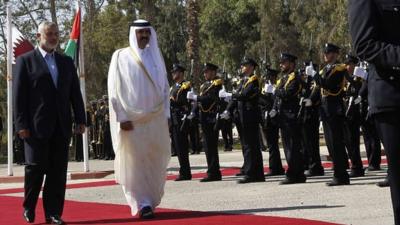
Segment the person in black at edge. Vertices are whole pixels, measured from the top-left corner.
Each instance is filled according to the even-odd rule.
[[[214,129],[217,122],[217,113],[219,113],[219,108],[220,100],[218,94],[222,88],[223,82],[220,78],[216,76],[218,66],[211,63],[206,63],[204,66],[204,74],[206,81],[200,86],[200,94],[196,95],[192,90],[187,93],[187,99],[199,102],[192,110],[192,114],[199,108],[200,123],[202,128],[204,145],[208,168],[206,177],[200,180],[200,182],[220,181],[222,179],[220,170],[218,150],[218,129]]]
[[[361,124],[360,111],[360,106],[361,98],[357,98],[362,85],[362,78],[355,76],[350,77],[354,82],[349,83],[345,91],[345,102],[346,112],[345,110],[344,137],[345,144],[351,163],[351,170],[349,176],[352,177],[360,177],[364,176],[364,170],[361,158],[360,151],[360,128]],[[347,54],[345,58],[345,64],[349,75],[352,75],[357,64],[358,64],[359,60],[354,56]]]
[[[264,134],[266,139],[267,149],[269,153],[269,172],[265,175],[267,176],[284,175],[285,173],[282,164],[279,148],[279,127],[277,121],[272,120],[268,114],[272,110],[274,103],[274,97],[273,92],[276,84],[278,72],[280,71],[268,68],[266,70],[266,75],[265,84],[263,89],[259,98],[259,105],[261,110],[262,124],[262,131]]]
[[[389,178],[394,215],[395,224],[400,225],[400,148],[400,71],[400,28],[400,2],[397,0],[350,0],[348,9],[350,30],[354,51],[361,60],[366,60],[369,64],[368,87],[368,97],[370,112],[375,121],[380,138],[387,154]]]
[[[270,115],[273,119],[276,115],[279,120],[279,124],[281,131],[283,147],[288,166],[286,173],[286,178],[279,183],[282,185],[300,183],[306,182],[306,177],[304,174],[304,157],[301,151],[301,128],[296,116],[299,110],[299,95],[302,89],[302,83],[301,78],[295,71],[296,61],[297,57],[288,53],[282,53],[280,57],[281,78],[278,80],[275,92],[275,96],[276,96],[273,110],[271,110]]]
[[[334,177],[332,181],[327,183],[328,186],[346,185],[350,184],[349,174],[347,173],[348,163],[348,158],[346,152],[344,141],[344,128],[345,112],[343,99],[346,79],[350,82],[352,82],[348,75],[345,64],[342,64],[337,61],[340,48],[332,43],[326,43],[324,49],[324,60],[326,65],[318,74],[311,65],[306,67],[306,74],[313,77],[316,82],[321,88],[322,92],[321,105],[321,109],[320,113],[323,124],[324,134],[329,153],[333,160]]]
[[[237,101],[237,108],[239,115],[242,131],[241,130],[244,157],[243,172],[244,177],[237,182],[241,184],[253,182],[261,182],[265,181],[263,166],[263,162],[259,139],[260,139],[259,123],[261,122],[261,113],[258,104],[259,94],[260,96],[259,80],[258,76],[254,74],[255,70],[258,65],[252,58],[245,58],[241,64],[241,72],[243,75],[241,84],[237,92],[232,95],[232,101]]]
[[[190,90],[191,86],[190,82],[184,80],[184,74],[185,68],[178,64],[173,64],[173,67],[171,71],[173,79],[175,83],[171,88],[170,95],[170,100],[172,131],[172,135],[174,146],[178,159],[180,167],[179,172],[179,176],[174,180],[176,181],[191,180],[192,177],[190,168],[189,157],[188,130],[188,121],[186,118],[190,111],[190,103],[186,97],[188,91]]]
[[[306,172],[305,173],[306,177],[319,176],[324,176],[324,169],[321,162],[320,151],[319,135],[320,115],[319,110],[321,103],[321,97],[320,88],[316,86],[314,81],[306,75],[304,69],[311,62],[305,62],[303,68],[301,72],[303,81],[302,100],[301,104],[301,108],[297,116],[302,127],[302,146],[304,155]],[[318,67],[317,65],[314,65],[314,69]]]

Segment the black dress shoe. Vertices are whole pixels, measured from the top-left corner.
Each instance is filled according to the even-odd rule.
[[[349,179],[345,179],[333,178],[333,180],[325,184],[328,186],[333,186],[348,185],[350,184],[350,180]]]
[[[390,185],[389,186],[389,181],[390,180],[386,179],[382,181],[381,181],[376,184],[378,187],[389,187]]]
[[[266,177],[273,176],[277,176],[286,174],[285,173],[285,171],[281,170],[283,171],[277,171],[279,172],[273,171],[271,171],[265,174]]]
[[[295,178],[287,177],[278,184],[282,185],[287,185],[291,184],[304,183],[306,182],[306,178],[305,176],[303,177],[297,177]]]
[[[145,206],[147,207],[142,208],[139,213],[139,217],[142,219],[153,219],[155,216],[153,211],[151,207],[149,206]]]
[[[364,169],[352,169],[349,174],[349,177],[353,178],[358,177],[363,177],[365,174]]]
[[[245,177],[237,181],[238,184],[252,183],[255,182],[265,182],[265,178],[264,177],[260,178],[253,178],[246,176]]]
[[[61,217],[57,215],[52,215],[54,216],[50,216],[45,219],[47,224],[54,224],[61,225],[66,224],[61,218]]]
[[[367,171],[369,172],[370,171],[380,171],[381,169],[381,167],[379,166],[371,166],[371,165],[367,167]]]
[[[223,179],[219,176],[220,177],[214,176],[216,177],[212,176],[208,176],[200,180],[200,182],[211,182],[216,181],[220,181]]]
[[[26,222],[31,223],[33,223],[35,219],[35,214],[33,210],[29,210],[25,209],[23,213],[23,216],[26,221]]]
[[[190,180],[193,178],[190,176],[180,176],[180,175],[174,180],[177,181],[183,181]]]
[[[323,169],[321,170],[308,170],[305,172],[305,176],[308,177],[320,176],[324,176],[325,174],[324,175],[324,171]]]

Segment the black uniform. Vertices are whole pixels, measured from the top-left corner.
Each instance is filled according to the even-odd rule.
[[[361,124],[360,105],[355,103],[355,101],[358,97],[358,94],[362,84],[361,78],[353,77],[353,82],[349,84],[346,90],[345,103],[346,110],[345,112],[346,120],[345,118],[344,135],[345,144],[351,163],[351,168],[350,177],[356,177],[364,175],[364,171],[360,154],[360,128]]]
[[[243,173],[245,176],[244,180],[248,182],[259,181],[264,181],[263,162],[259,139],[260,132],[259,131],[259,124],[261,121],[261,113],[258,104],[259,95],[260,93],[258,76],[253,75],[249,77],[243,77],[238,91],[233,96],[233,101],[237,101],[237,108],[242,128],[241,134],[243,147],[244,161]]]
[[[222,136],[224,143],[224,147],[225,151],[232,151],[233,145],[233,138],[232,123],[232,119],[230,118],[226,120],[221,120],[220,124],[220,128]],[[221,106],[220,110],[223,111],[227,108],[228,103],[224,102],[226,101],[221,101]]]
[[[369,114],[368,97],[368,84],[364,80],[362,86],[359,92],[359,96],[362,98],[360,105],[361,128],[363,136],[365,148],[367,153],[368,163],[368,170],[380,170],[381,158],[381,146],[380,141],[376,127],[374,122],[372,118]]]
[[[268,114],[272,110],[274,103],[275,96],[271,93],[267,93],[263,90],[259,98],[259,104],[261,111],[262,126],[262,130],[264,134],[266,139],[267,149],[269,153],[269,171],[268,175],[283,175],[285,171],[284,171],[280,154],[279,147],[279,127],[277,121],[273,121]]]
[[[317,176],[324,175],[324,169],[322,166],[320,154],[319,134],[320,116],[319,112],[319,108],[321,104],[321,96],[319,87],[315,85],[312,79],[308,78],[303,82],[303,98],[311,101],[312,106],[306,106],[304,101],[301,106],[302,108],[298,115],[302,128],[302,147],[304,152],[305,164],[305,168],[309,170],[306,173],[307,176]]]
[[[220,180],[221,176],[219,161],[218,148],[218,129],[216,129],[217,115],[219,112],[219,100],[219,92],[222,88],[223,80],[216,78],[211,81],[207,81],[202,84],[200,88],[200,94],[197,98],[198,105],[199,111],[200,122],[203,133],[203,139],[208,168],[207,173],[207,178],[203,181]]]
[[[371,114],[375,120],[379,135],[387,153],[392,201],[394,212],[395,224],[400,225],[400,152],[399,148],[400,144],[400,54],[400,17],[400,0],[349,0],[349,17],[350,31],[355,52],[362,60],[366,60],[370,63],[368,81],[368,100]]]
[[[183,81],[175,84],[171,87],[170,96],[171,120],[172,137],[175,151],[177,155],[180,166],[179,175],[179,180],[187,180],[192,178],[190,167],[189,158],[188,130],[189,122],[186,118],[189,114],[190,110],[190,103],[186,97],[187,93],[191,86],[190,82]],[[184,120],[181,119],[185,118]]]
[[[278,80],[275,93],[276,97],[274,105],[274,109],[279,112],[279,125],[281,130],[282,140],[285,156],[288,164],[288,168],[286,172],[286,180],[281,184],[292,183],[305,182],[306,178],[304,174],[304,157],[301,151],[301,128],[299,122],[298,124],[297,116],[299,109],[299,97],[302,87],[301,77],[293,71],[282,75],[281,79]]]
[[[344,64],[327,64],[320,72],[320,74],[315,75],[315,79],[318,85],[320,85],[322,94],[320,115],[323,122],[324,134],[329,153],[333,159],[334,181],[341,184],[349,184],[349,176],[346,169],[348,168],[348,160],[344,143],[344,130],[345,110],[343,98],[344,96],[344,89],[347,73],[346,68]]]

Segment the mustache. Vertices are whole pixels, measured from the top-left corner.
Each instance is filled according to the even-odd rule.
[[[149,37],[141,37],[140,39],[141,41],[144,40],[149,40]]]

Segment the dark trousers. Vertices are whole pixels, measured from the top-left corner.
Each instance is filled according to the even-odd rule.
[[[260,134],[259,130],[259,126],[256,122],[252,124],[247,124],[243,126],[242,134],[243,136],[243,142],[244,164],[243,171],[245,175],[250,178],[259,179],[264,179],[263,162],[262,155],[259,143]]]
[[[301,133],[300,126],[298,122],[295,114],[291,112],[281,112],[281,132],[284,151],[288,166],[286,173],[286,177],[295,179],[304,177],[304,157],[301,151]]]
[[[215,124],[213,123],[202,123],[203,137],[205,153],[208,167],[207,174],[210,177],[221,177],[220,167],[219,163],[218,146],[218,131],[214,129]]]
[[[392,202],[394,213],[395,224],[400,225],[400,146],[400,119],[399,115],[400,111],[398,109],[397,111],[381,113],[374,115],[375,120],[377,129],[387,155],[388,165],[388,171]]]
[[[221,126],[221,131],[222,137],[224,141],[224,148],[227,150],[232,150],[233,142],[232,125],[232,120],[223,120]]]
[[[309,117],[302,126],[302,144],[304,151],[305,163],[309,170],[313,172],[320,172],[324,170],[321,163],[320,151],[319,136],[319,127],[320,123],[319,118],[319,114],[318,110],[314,109],[308,110]]]
[[[69,140],[57,132],[51,138],[47,139],[29,138],[25,140],[25,156],[27,160],[27,164],[25,167],[25,181],[24,186],[25,192],[23,206],[26,209],[31,210],[35,210],[38,198],[40,192],[44,177],[46,175],[43,191],[43,205],[45,213],[45,216],[56,215],[62,216],[65,196],[66,181],[68,158],[68,144]],[[35,154],[39,152],[41,154]]]
[[[179,172],[180,176],[185,177],[191,177],[191,172],[189,158],[189,152],[188,135],[186,131],[181,131],[180,128],[180,124],[176,125],[173,125],[172,130],[172,135],[174,146],[175,151],[177,155],[180,166]]]
[[[267,124],[269,125],[263,127],[263,131],[266,138],[268,153],[269,151],[269,168],[271,173],[282,173],[284,170],[282,164],[282,162],[279,149],[279,128],[276,124],[270,123]]]
[[[83,161],[83,138],[82,134],[75,134],[74,136],[75,144],[74,142],[75,152],[75,160],[78,161]]]
[[[238,134],[239,139],[241,146],[242,152],[243,158],[245,154],[244,151],[243,136],[242,132],[243,134],[243,128],[239,118],[235,118],[234,120],[235,124]],[[240,170],[241,173],[244,174],[245,162],[246,161],[244,161],[242,166]]]
[[[363,134],[364,142],[367,154],[369,166],[376,168],[379,168],[381,163],[381,148],[380,141],[377,130],[373,121],[369,120],[366,120],[361,123],[361,127]]]
[[[345,147],[344,140],[344,116],[333,116],[323,119],[323,126],[325,139],[328,149],[329,153],[333,159],[333,163],[334,177],[343,180],[348,180],[349,176],[346,169],[348,168],[348,160]]]
[[[195,153],[200,153],[202,146],[201,148],[200,135],[199,129],[198,122],[193,120],[190,124],[189,134],[190,142],[190,146],[194,154]]]
[[[360,152],[360,120],[359,116],[355,116],[350,119],[345,119],[344,134],[345,147],[346,147],[348,155],[350,159],[351,163],[351,169],[354,170],[362,170],[363,168]]]

